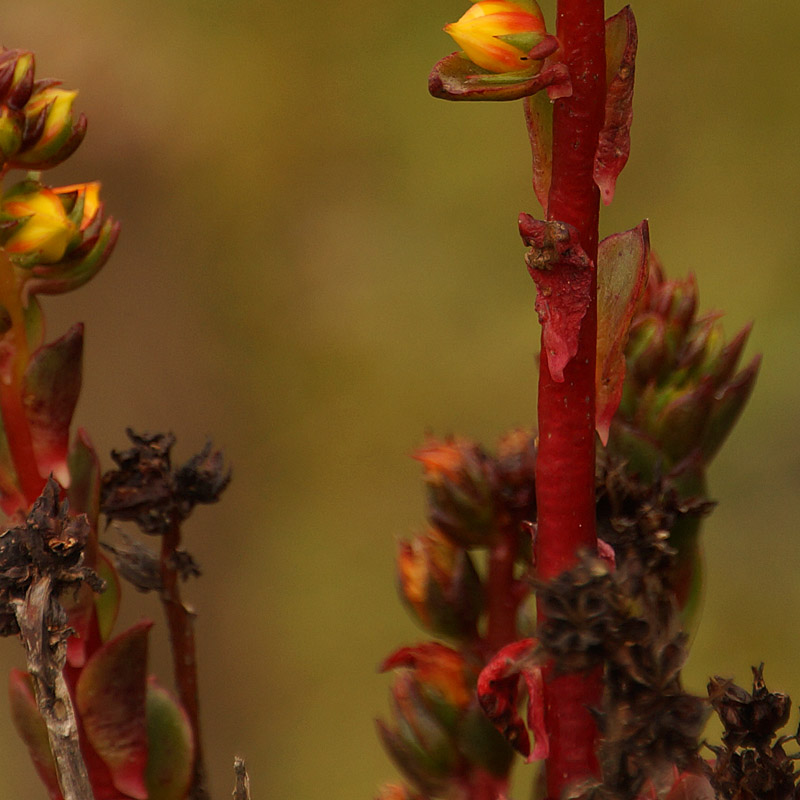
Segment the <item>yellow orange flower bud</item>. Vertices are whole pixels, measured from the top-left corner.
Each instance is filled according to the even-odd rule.
[[[52,264],[61,260],[77,231],[76,225],[70,220],[58,195],[46,186],[33,191],[7,196],[0,205],[0,211],[5,219],[18,221],[11,234],[6,240],[3,246],[7,253],[13,256],[21,256],[27,261],[33,261],[43,264]]]
[[[42,82],[24,107],[25,130],[22,145],[18,153],[13,158],[13,166],[22,168],[41,169],[49,168],[61,162],[75,150],[82,140],[86,130],[86,120],[84,115],[80,115],[76,121],[73,116],[73,105],[78,92],[61,89],[56,81]]]
[[[520,4],[503,0],[482,0],[477,2],[456,22],[447,25],[444,29],[456,42],[473,63],[491,72],[502,73],[528,69],[536,63],[528,60],[528,52],[547,35],[542,14],[536,3]]]

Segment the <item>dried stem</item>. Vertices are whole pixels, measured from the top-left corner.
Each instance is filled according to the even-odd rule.
[[[536,567],[541,579],[551,579],[573,565],[579,548],[596,548],[595,493],[594,483],[595,447],[596,276],[593,270],[590,306],[581,324],[577,355],[566,365],[563,382],[556,382],[550,374],[547,357],[540,360],[539,401],[539,444],[536,475],[538,523]],[[593,179],[594,159],[605,108],[605,37],[603,0],[558,0],[557,33],[572,81],[573,95],[556,101],[554,109],[552,180],[548,206],[548,219],[569,223],[578,231],[581,245],[594,265],[597,260],[599,205],[599,191]],[[595,725],[587,708],[598,705],[601,687],[599,676],[573,675],[552,677],[546,690],[546,725],[554,746],[547,764],[547,789],[549,798],[558,798],[568,783],[596,772]]]
[[[175,680],[180,701],[190,721],[195,741],[195,759],[192,783],[189,795],[190,800],[209,800],[210,796],[207,786],[207,780],[202,749],[199,713],[199,697],[194,630],[194,612],[184,604],[180,596],[179,573],[176,561],[176,556],[180,543],[180,523],[174,520],[162,538],[161,565],[161,598],[168,624],[173,660]]]
[[[241,757],[236,757],[234,761],[234,770],[236,782],[233,794],[233,800],[251,800],[250,789],[250,781],[245,762]]]
[[[28,670],[31,675],[38,708],[46,724],[49,742],[55,763],[60,787],[64,800],[94,800],[94,796],[80,748],[78,727],[73,705],[62,671],[66,661],[66,632],[62,630],[54,634],[49,620],[64,613],[60,608],[55,611],[51,607],[57,602],[52,596],[54,579],[43,575],[32,582],[23,601],[15,601],[15,614],[25,648]]]

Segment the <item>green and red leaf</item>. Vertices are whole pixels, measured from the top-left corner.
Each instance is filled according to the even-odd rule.
[[[153,622],[143,621],[106,643],[91,656],[81,673],[75,688],[75,701],[88,742],[110,771],[113,782],[118,791],[136,800],[146,800],[148,795],[145,777],[148,755],[148,740],[146,710],[148,635]]]
[[[648,274],[649,232],[648,224],[646,220],[634,229],[609,236],[599,244],[598,254],[597,295],[598,322],[596,376],[596,428],[603,444],[607,444],[611,422],[621,401],[626,367],[625,352],[630,326],[640,298],[645,288]]]
[[[567,96],[572,92],[566,67],[561,62],[547,63],[540,71],[538,67],[530,70],[500,73],[490,72],[476,65],[460,52],[455,52],[440,60],[434,67],[429,77],[429,90],[432,95],[440,99],[467,101],[505,101],[522,99],[546,88],[551,99]]]
[[[172,696],[151,677],[148,683],[146,707],[147,711],[148,757],[146,773],[147,800],[183,800],[186,796],[192,777],[195,751],[193,735],[188,717]]]

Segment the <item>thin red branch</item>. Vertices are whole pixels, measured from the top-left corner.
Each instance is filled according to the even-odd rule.
[[[490,548],[486,591],[487,599],[487,631],[485,639],[486,648],[491,655],[518,638],[516,617],[521,597],[514,574],[514,568],[518,550],[518,533],[512,529],[501,532],[498,542]]]
[[[199,710],[199,697],[194,630],[194,613],[183,603],[180,593],[179,576],[175,560],[175,556],[180,544],[180,525],[175,521],[162,538],[161,567],[161,598],[168,624],[176,685],[180,702],[189,718],[195,741],[195,758],[193,778],[189,794],[190,800],[209,800],[201,738]]]
[[[581,324],[577,355],[565,366],[563,383],[552,380],[546,358],[541,358],[538,401],[539,437],[536,478],[538,517],[535,564],[540,578],[549,580],[574,564],[578,549],[596,547],[595,498],[595,411],[596,275],[592,275],[591,303]],[[605,37],[603,0],[558,0],[557,34],[572,81],[573,95],[556,101],[554,108],[552,180],[547,211],[548,219],[569,223],[578,231],[581,244],[594,265],[597,259],[599,206],[599,191],[593,179],[593,164],[605,108]],[[556,799],[571,781],[596,773],[595,727],[587,708],[598,705],[601,688],[599,675],[563,675],[548,681],[546,692],[546,723],[553,749],[546,765],[548,797]]]

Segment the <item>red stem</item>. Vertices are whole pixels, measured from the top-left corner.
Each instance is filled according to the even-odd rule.
[[[192,800],[209,800],[200,732],[199,699],[194,630],[194,614],[182,601],[180,594],[179,577],[174,558],[180,544],[180,525],[174,522],[162,538],[161,567],[161,598],[168,624],[176,685],[180,701],[189,719],[195,742],[195,760],[193,777],[188,797]]]
[[[485,643],[489,656],[518,638],[516,619],[517,612],[521,598],[518,583],[514,576],[514,569],[518,548],[519,537],[514,529],[501,531],[499,541],[490,548],[486,591],[487,599],[487,628]]]
[[[579,548],[596,548],[595,495],[595,421],[596,275],[592,276],[592,301],[582,322],[577,354],[565,368],[563,383],[552,380],[546,358],[541,358],[538,400],[539,438],[536,475],[538,522],[536,545],[536,568],[541,579],[551,579],[573,565]],[[583,249],[596,264],[598,243],[599,191],[593,179],[594,158],[605,110],[605,37],[603,0],[558,0],[557,34],[572,81],[573,95],[555,102],[553,122],[553,164],[547,218],[569,223],[577,229]],[[587,708],[598,705],[602,688],[599,673],[552,676],[546,689],[546,722],[552,749],[546,765],[548,798],[560,798],[563,788],[573,781],[598,772],[595,751],[596,726]]]

